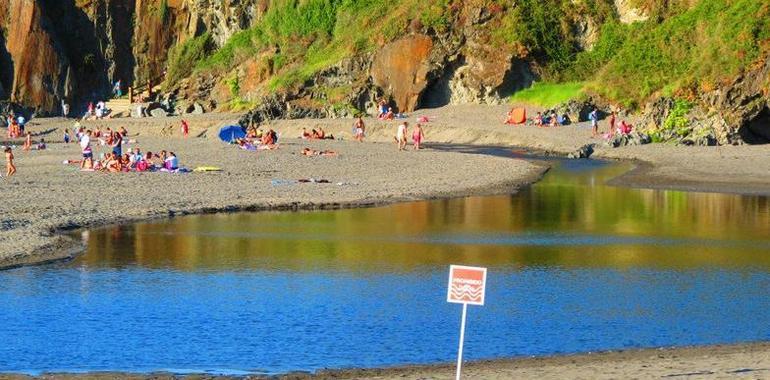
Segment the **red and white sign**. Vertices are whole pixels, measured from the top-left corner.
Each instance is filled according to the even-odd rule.
[[[447,298],[447,302],[474,305],[484,305],[486,276],[487,272],[487,268],[450,265],[450,271]]]

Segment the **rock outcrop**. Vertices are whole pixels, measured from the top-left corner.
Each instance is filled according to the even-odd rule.
[[[428,85],[428,75],[431,70],[430,58],[434,45],[432,39],[425,35],[413,35],[393,42],[383,47],[375,56],[371,71],[374,84],[384,89],[386,93],[390,94],[399,112],[412,112],[416,107],[422,93]]]

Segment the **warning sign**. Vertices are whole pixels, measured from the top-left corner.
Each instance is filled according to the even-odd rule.
[[[447,302],[474,305],[484,305],[486,275],[487,271],[486,268],[451,265],[450,271],[447,298]]]

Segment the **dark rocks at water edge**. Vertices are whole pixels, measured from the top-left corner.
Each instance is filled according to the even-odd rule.
[[[577,150],[573,152],[568,154],[567,157],[570,159],[585,159],[590,158],[590,157],[594,152],[594,144],[588,144],[583,146]]]

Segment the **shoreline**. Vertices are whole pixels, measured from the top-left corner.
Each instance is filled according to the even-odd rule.
[[[57,240],[48,247],[41,247],[38,251],[14,260],[0,260],[0,271],[14,269],[22,267],[46,265],[74,259],[83,253],[87,249],[82,243],[67,235],[72,232],[97,228],[123,225],[188,216],[250,212],[286,212],[336,210],[359,208],[380,207],[398,203],[429,201],[479,196],[512,195],[537,182],[550,170],[550,166],[534,164],[541,169],[533,171],[524,177],[505,182],[489,185],[493,189],[470,189],[458,190],[454,193],[434,194],[428,194],[415,198],[410,197],[353,201],[349,202],[325,202],[320,203],[308,202],[294,202],[278,204],[264,204],[258,203],[234,207],[191,209],[176,211],[167,215],[157,215],[132,219],[124,219],[84,225],[70,225],[65,228],[57,228],[51,232]]]
[[[582,378],[602,379],[713,376],[720,378],[731,378],[753,375],[770,374],[770,342],[748,342],[744,343],[615,350],[579,353],[474,360],[463,362],[463,377],[491,379],[530,378],[547,379]],[[287,380],[310,379],[321,380],[344,379],[454,379],[456,363],[445,363],[405,365],[376,368],[321,369],[314,372],[306,371],[297,371],[274,375],[251,374],[237,375],[225,375],[205,373],[176,373],[164,371],[140,372],[101,371],[77,373],[61,372],[46,372],[35,375],[16,373],[0,373],[0,380],[47,379],[117,379],[128,380],[151,379],[159,380],[184,379],[208,380],[219,379],[274,379]]]
[[[182,174],[152,173],[80,173],[76,167],[62,166],[61,160],[79,157],[79,147],[75,144],[52,143],[46,151],[16,152],[20,173],[0,183],[8,187],[0,196],[0,213],[10,216],[0,226],[0,270],[70,259],[85,250],[83,243],[65,234],[69,231],[186,215],[210,213],[333,209],[377,206],[401,202],[483,195],[511,194],[541,178],[550,166],[539,162],[427,149],[416,152],[397,152],[391,144],[335,141],[298,141],[284,138],[283,149],[265,152],[248,152],[212,139],[207,135],[224,117],[215,114],[212,121],[196,134],[203,137],[186,139],[170,136],[166,127],[159,129],[146,119],[130,125],[130,120],[112,120],[97,124],[129,123],[127,127],[143,151],[165,149],[176,151],[190,169],[200,165],[221,167],[223,172]],[[340,151],[339,157],[305,157],[298,154],[301,146]],[[273,181],[297,178],[329,178],[330,184],[302,184],[276,185]],[[53,119],[32,126],[33,130],[52,131],[51,124],[58,128],[70,127],[68,121]],[[26,190],[45,185],[40,198]],[[82,200],[59,194],[63,192],[81,195]],[[484,171],[470,177],[465,174],[480,168]],[[445,166],[458,168],[453,173],[441,169]],[[128,198],[124,191],[112,189],[130,189]]]

